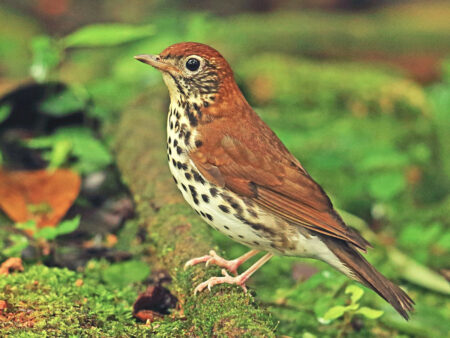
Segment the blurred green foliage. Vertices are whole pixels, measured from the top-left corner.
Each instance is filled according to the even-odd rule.
[[[258,298],[271,309],[274,319],[279,321],[277,334],[308,337],[344,334],[351,336],[445,336],[449,331],[450,304],[445,286],[432,289],[418,279],[438,278],[434,271],[447,268],[450,255],[449,211],[450,133],[450,58],[443,62],[442,80],[428,87],[413,82],[398,70],[352,61],[353,54],[363,54],[375,49],[389,54],[425,50],[433,54],[449,54],[448,20],[427,20],[420,26],[408,15],[399,16],[395,11],[387,10],[365,16],[312,12],[272,13],[260,15],[244,14],[223,19],[196,13],[166,13],[154,17],[142,26],[98,25],[82,28],[62,40],[41,36],[30,39],[39,29],[30,24],[16,35],[23,40],[0,39],[0,51],[11,45],[10,56],[24,55],[18,46],[26,41],[30,44],[33,55],[25,64],[37,82],[60,81],[68,87],[61,95],[48,97],[40,107],[45,114],[63,116],[82,109],[88,117],[100,119],[105,125],[114,125],[119,112],[141,95],[149,87],[162,85],[160,74],[132,60],[134,54],[157,53],[172,43],[191,40],[211,43],[219,48],[231,63],[242,89],[257,111],[315,178],[330,194],[338,207],[362,218],[376,233],[364,228],[375,240],[376,248],[370,252],[369,259],[386,275],[404,284],[417,303],[417,312],[409,323],[404,323],[391,308],[372,292],[366,292],[321,262],[307,262],[321,270],[308,279],[293,278],[292,271],[298,260],[277,256],[256,274],[252,282]],[[2,279],[0,299],[8,298],[17,307],[22,300],[33,303],[42,319],[33,334],[45,331],[61,333],[55,323],[63,318],[61,327],[71,334],[134,335],[139,333],[130,316],[130,307],[135,294],[129,286],[143,280],[149,271],[137,259],[130,262],[112,265],[102,262],[92,262],[84,273],[85,285],[79,288],[72,283],[81,275],[64,270],[32,266],[27,273]],[[52,167],[69,165],[84,174],[99,170],[112,163],[113,157],[86,124],[75,128],[61,128],[52,134],[28,141],[28,146],[42,150]],[[216,232],[210,232],[229,257],[239,256],[245,249]],[[136,224],[129,223],[119,235],[119,246],[128,247],[138,233]],[[1,252],[21,252],[28,243],[14,234]],[[181,322],[167,320],[160,323],[162,332],[187,328]],[[325,53],[349,59],[320,62],[307,57]],[[23,58],[12,63],[5,74],[23,74]],[[45,313],[48,302],[54,302],[55,313]],[[136,272],[134,276],[119,278],[124,270]],[[398,267],[409,267],[420,264],[406,272]],[[38,287],[31,286],[31,280],[39,280]],[[17,333],[11,326],[6,333]],[[212,326],[212,315],[207,324]],[[351,297],[344,290],[351,290]]]
[[[67,127],[61,128],[51,135],[34,138],[27,142],[27,146],[37,149],[44,149],[43,157],[48,160],[50,164],[62,164],[69,160],[68,155],[75,157],[75,160],[71,167],[78,172],[85,174],[103,169],[112,162],[112,158],[108,150],[99,140],[94,137],[93,133],[89,128],[83,127]]]

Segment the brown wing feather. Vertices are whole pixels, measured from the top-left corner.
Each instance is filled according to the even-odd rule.
[[[207,126],[200,126],[199,133],[203,141],[203,146],[190,154],[192,160],[200,172],[208,179],[237,193],[253,199],[256,203],[282,218],[292,223],[322,234],[348,241],[364,251],[369,244],[357,232],[346,226],[333,207],[328,197],[322,189],[309,175],[270,129],[253,111],[249,116],[240,116],[238,125],[224,118],[209,122]],[[232,128],[228,127],[230,123]]]

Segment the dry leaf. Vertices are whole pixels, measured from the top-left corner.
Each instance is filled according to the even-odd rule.
[[[57,225],[75,200],[79,193],[81,181],[79,175],[72,171],[65,169],[61,169],[53,171],[40,170],[34,171],[19,171],[9,172],[0,170],[0,206],[9,217],[16,222],[25,222],[30,220],[34,220],[39,228],[46,226],[53,226]]]
[[[0,276],[1,274],[5,275],[9,275],[11,272],[18,271],[24,271],[21,258],[13,257],[11,257],[1,264],[0,269]]]
[[[146,322],[152,322],[157,319],[161,318],[165,315],[169,313],[169,309],[174,308],[179,300],[175,296],[171,294],[169,290],[161,286],[157,285],[155,286],[148,286],[145,292],[140,294],[133,305],[133,315],[140,320]]]

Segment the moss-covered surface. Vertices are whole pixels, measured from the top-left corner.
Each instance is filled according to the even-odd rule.
[[[131,316],[130,307],[136,296],[136,290],[130,286],[124,287],[119,289],[112,285],[102,283],[99,279],[91,277],[99,273],[102,266],[98,264],[92,264],[83,275],[66,269],[50,268],[38,265],[28,267],[24,273],[17,273],[7,276],[3,276],[0,280],[0,300],[6,300],[8,305],[0,315],[0,330],[2,336],[29,337],[58,336],[136,336],[144,335],[149,332],[150,328],[142,324],[138,324]]]

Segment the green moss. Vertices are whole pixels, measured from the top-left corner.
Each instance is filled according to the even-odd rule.
[[[93,278],[96,274],[85,275],[64,269],[50,268],[43,266],[32,266],[23,273],[17,273],[0,278],[0,299],[8,302],[8,307],[0,321],[0,328],[3,335],[30,337],[35,336],[69,336],[73,335],[94,336],[132,336],[148,332],[148,328],[136,322],[131,316],[131,306],[137,294],[133,288],[129,287],[117,288],[111,285],[103,284],[100,279]]]

